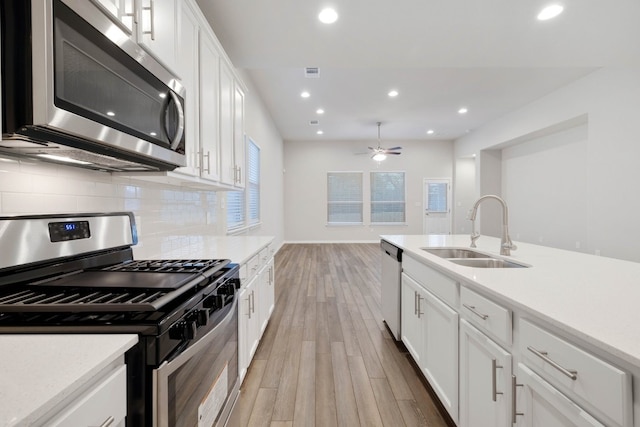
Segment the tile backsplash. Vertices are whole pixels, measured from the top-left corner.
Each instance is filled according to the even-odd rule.
[[[197,190],[163,184],[149,183],[106,173],[42,162],[0,156],[0,216],[55,213],[131,211],[135,214],[141,245],[154,243],[165,245],[169,244],[173,249],[181,245],[188,245],[194,234],[203,233],[214,235],[221,233],[218,217],[218,194],[213,191]]]

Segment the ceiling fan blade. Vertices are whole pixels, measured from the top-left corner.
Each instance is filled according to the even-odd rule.
[[[393,148],[388,148],[385,150],[392,151],[400,150],[403,148],[401,147],[391,147]]]
[[[385,152],[385,154],[392,155],[399,155],[402,153],[398,152]]]

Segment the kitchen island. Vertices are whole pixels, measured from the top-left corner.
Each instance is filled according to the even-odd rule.
[[[460,356],[460,366],[446,366],[447,374],[439,376],[443,384],[438,384],[438,369],[428,366],[428,354],[415,353],[414,358],[441,397],[454,420],[461,425],[469,425],[469,417],[473,415],[469,405],[470,367],[476,366],[465,352],[473,350],[469,337],[480,336],[480,341],[490,338],[498,351],[504,354],[504,364],[512,365],[502,369],[499,356],[489,356],[486,363],[494,365],[490,375],[491,402],[505,401],[504,416],[497,419],[512,421],[525,421],[522,412],[539,412],[539,389],[549,386],[545,380],[570,398],[561,405],[569,413],[585,413],[590,425],[639,426],[640,420],[638,384],[640,380],[640,281],[640,264],[575,252],[516,242],[518,248],[507,257],[499,255],[500,239],[483,236],[477,241],[477,250],[488,255],[524,264],[525,268],[481,268],[459,265],[422,249],[443,247],[470,248],[470,235],[382,235],[382,239],[403,250],[403,291],[412,283],[410,300],[417,299],[403,304],[403,339],[412,353],[412,331],[404,331],[413,310],[429,322],[429,308],[437,302],[450,311],[451,334],[450,345],[451,356]],[[522,393],[522,384],[507,385],[511,371],[519,380],[528,375],[540,380],[540,387],[526,383]],[[606,389],[608,380],[615,394],[601,396],[589,387]],[[588,372],[595,372],[603,366],[602,377],[590,378]],[[541,350],[528,342],[529,338],[547,347]],[[497,392],[501,378],[508,390]],[[507,403],[509,395],[517,400],[515,404]],[[447,291],[438,295],[443,286],[448,286]],[[592,399],[600,399],[603,403],[593,403]]]

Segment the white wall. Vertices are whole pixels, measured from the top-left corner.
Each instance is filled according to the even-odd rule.
[[[391,156],[379,164],[371,159],[369,154],[355,154],[368,152],[367,147],[372,145],[373,141],[325,141],[320,139],[315,141],[285,141],[284,159],[285,219],[286,226],[285,240],[291,242],[378,241],[380,234],[422,234],[423,220],[423,191],[422,187],[424,178],[452,178],[453,162],[453,144],[448,141],[384,141],[384,145],[403,146],[402,154],[398,156]],[[371,226],[369,219],[369,196],[368,187],[370,171],[405,171],[407,192],[407,225],[387,226]],[[360,171],[364,173],[364,225],[356,226],[327,226],[327,174],[331,171]]]
[[[562,160],[553,165],[555,177],[561,177],[566,184],[560,187],[560,198],[547,194],[537,196],[539,203],[553,204],[562,199],[564,203],[577,203],[576,209],[557,209],[546,219],[537,218],[528,211],[526,197],[508,200],[512,213],[511,224],[533,222],[530,228],[523,232],[537,243],[538,234],[544,229],[553,230],[554,238],[543,237],[543,244],[575,249],[576,242],[580,241],[580,250],[617,258],[640,261],[637,239],[640,234],[640,222],[637,218],[640,211],[640,194],[635,187],[640,180],[640,170],[637,166],[637,160],[640,156],[640,139],[636,124],[640,115],[640,68],[603,68],[501,118],[456,141],[454,157],[459,158],[481,153],[483,149],[498,149],[510,156],[508,163],[501,171],[511,175],[511,180],[519,180],[521,186],[523,177],[515,178],[514,164],[547,164],[559,155]],[[547,135],[558,132],[586,121],[586,142],[579,137],[570,143],[545,139]],[[528,169],[526,177],[530,182],[538,180],[549,182],[551,175],[546,175],[546,166]],[[545,146],[546,153],[537,152],[533,146],[503,150],[507,146],[537,138],[541,139],[530,144]],[[510,184],[503,179],[502,190],[514,194]],[[476,190],[479,197],[481,177],[477,177]],[[521,232],[514,225],[511,229],[512,237]],[[524,195],[532,193],[534,188],[523,188]],[[562,173],[557,170],[564,166],[568,169]],[[481,175],[483,167],[481,163],[478,168]]]

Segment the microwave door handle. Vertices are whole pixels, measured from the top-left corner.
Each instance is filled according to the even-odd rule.
[[[171,149],[174,150],[178,147],[184,133],[185,124],[184,111],[184,107],[177,94],[169,89],[169,93],[175,103],[178,114],[178,128],[176,133],[174,137],[171,142]],[[167,103],[167,108],[169,108],[169,103]]]

